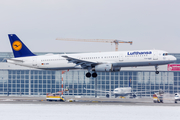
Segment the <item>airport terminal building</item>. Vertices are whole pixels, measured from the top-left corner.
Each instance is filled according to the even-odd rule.
[[[122,68],[120,72],[98,72],[98,76],[96,79],[92,78],[86,78],[85,75],[87,71],[83,70],[74,70],[66,71],[63,75],[61,71],[40,70],[24,67],[18,66],[6,63],[3,58],[12,58],[13,54],[10,52],[0,52],[0,95],[3,96],[13,95],[15,96],[26,95],[33,96],[42,95],[46,95],[46,93],[52,93],[56,92],[61,91],[62,83],[62,76],[63,78],[63,88],[69,87],[70,89],[72,88],[74,89],[64,93],[64,95],[83,96],[96,96],[105,97],[106,95],[105,93],[86,90],[83,88],[91,89],[95,89],[105,91],[111,91],[116,88],[121,87],[128,87],[130,81],[133,92],[142,91],[149,91],[136,95],[144,97],[150,97],[154,94],[154,90],[158,90],[161,89],[166,92],[171,94],[179,92],[180,94],[180,54],[176,53],[170,53],[177,58],[177,62],[171,65],[167,65],[159,66],[159,74],[155,74],[155,67],[132,67]],[[34,53],[39,55],[42,54],[47,54],[45,53]]]

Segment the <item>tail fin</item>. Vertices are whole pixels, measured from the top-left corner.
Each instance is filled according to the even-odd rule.
[[[15,59],[17,57],[25,57],[30,56],[34,56],[36,55],[32,53],[20,39],[14,34],[8,34],[8,35],[11,45]]]

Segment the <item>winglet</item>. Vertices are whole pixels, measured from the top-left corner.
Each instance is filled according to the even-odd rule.
[[[36,55],[32,53],[20,39],[14,34],[8,34],[8,35],[11,45],[15,59],[17,57],[25,57],[30,56],[34,56]]]

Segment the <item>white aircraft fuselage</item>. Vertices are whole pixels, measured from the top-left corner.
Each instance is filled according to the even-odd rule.
[[[50,54],[37,56],[31,52],[19,38],[14,34],[8,34],[12,48],[15,58],[7,59],[7,62],[10,63],[23,66],[30,67],[38,69],[51,70],[60,70],[81,69],[87,69],[89,73],[86,73],[86,77],[91,77],[91,75],[90,71],[94,71],[94,73],[92,73],[92,77],[97,77],[97,73],[95,72],[107,72],[120,71],[121,67],[125,67],[144,66],[155,66],[156,72],[158,75],[157,67],[158,65],[162,65],[172,63],[176,61],[175,57],[171,55],[168,55],[166,51],[158,50],[142,50],[126,51],[104,52],[87,53],[71,54]]]
[[[129,54],[132,53],[136,52],[134,51],[129,51],[109,52],[89,53],[72,54],[68,54],[68,56],[81,60],[89,62],[91,62],[99,64],[112,64],[112,67],[117,68],[124,67],[143,66],[151,66],[162,65],[172,63],[176,61],[176,59],[174,56],[170,55],[163,55],[164,53],[168,53],[167,52],[159,50],[138,50],[139,53],[143,52],[152,53],[150,54]],[[7,62],[10,63],[23,66],[41,69],[59,70],[76,69],[83,69],[79,64],[77,67],[77,64],[69,62],[66,58],[65,58],[61,56],[65,56],[65,54],[46,54],[48,55],[35,56],[25,57],[21,57],[9,59],[8,58]]]
[[[129,96],[127,95],[132,94],[132,88],[130,87],[126,87],[122,88],[118,88],[114,89],[113,94],[116,96],[114,97],[121,96]]]

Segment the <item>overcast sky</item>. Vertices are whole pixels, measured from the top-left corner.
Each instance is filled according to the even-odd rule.
[[[101,39],[116,39],[128,41],[133,41],[133,45],[125,44],[119,44],[119,51],[128,50],[157,49],[164,50],[173,53],[180,53],[180,0],[1,0],[0,3],[0,52],[12,52],[7,34],[17,34],[20,39],[27,45],[32,52],[83,52],[106,51],[114,51],[116,46],[109,43],[95,43],[69,42],[54,40],[58,37],[63,38]]]

